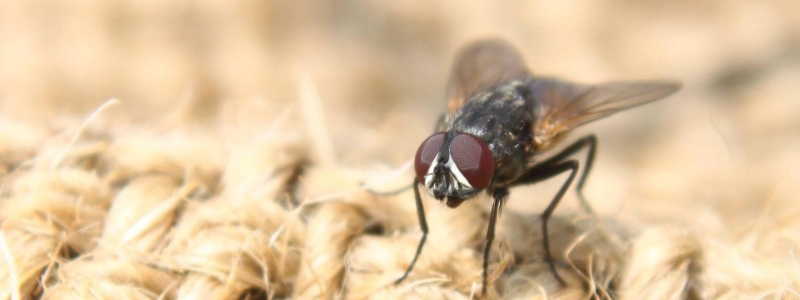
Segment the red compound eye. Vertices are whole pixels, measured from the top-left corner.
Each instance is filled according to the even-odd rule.
[[[423,183],[426,182],[424,178],[433,162],[440,152],[445,137],[445,133],[436,133],[425,140],[420,146],[415,157],[415,169],[418,180]]]
[[[451,145],[450,153],[457,167],[473,188],[478,189],[486,188],[490,183],[495,171],[495,164],[493,154],[484,141],[479,138],[469,134],[461,133],[453,138]]]

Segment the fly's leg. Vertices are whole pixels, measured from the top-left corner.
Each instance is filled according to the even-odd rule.
[[[550,166],[558,164],[565,160],[568,157],[583,149],[588,147],[588,152],[583,170],[576,186],[576,191],[582,206],[587,213],[594,214],[594,212],[584,195],[582,190],[587,179],[588,175],[591,170],[595,156],[598,142],[596,137],[593,133],[578,140],[554,156],[537,164],[536,168],[543,166]]]
[[[423,247],[426,241],[428,233],[428,228],[425,216],[420,193],[418,188],[419,183],[416,177],[415,177],[412,184],[414,190],[417,213],[421,230],[423,234],[421,239],[419,243],[414,257],[411,263],[405,273],[397,280],[396,280],[395,284],[399,283],[406,279],[412,270],[420,255]]]
[[[561,285],[567,285],[557,272],[552,257],[549,245],[549,235],[547,229],[547,224],[554,210],[575,178],[579,166],[577,160],[570,160],[560,163],[535,166],[513,184],[514,185],[530,184],[546,180],[568,171],[570,172],[569,177],[559,190],[555,196],[542,214],[542,222],[543,244],[545,252],[545,258],[549,265],[550,270]]]
[[[487,291],[488,258],[489,260],[490,249],[495,236],[495,228],[497,219],[503,204],[506,200],[508,198],[509,192],[507,188],[499,188],[494,191],[493,196],[494,200],[491,211],[486,239],[486,243],[484,251],[483,278],[482,294],[485,295]]]

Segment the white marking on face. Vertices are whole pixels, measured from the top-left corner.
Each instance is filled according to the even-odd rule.
[[[474,189],[471,185],[461,172],[455,163],[452,154],[448,153],[449,157],[448,162],[444,165],[449,170],[449,174],[442,174],[445,176],[452,176],[460,185],[460,189]],[[425,186],[429,188],[429,192],[433,192],[431,191],[439,187],[434,186],[434,171],[440,160],[440,156],[438,153],[436,157],[432,162],[427,172],[426,176],[424,180]],[[457,188],[456,186],[452,186],[448,189],[453,189]]]
[[[439,158],[440,154],[438,154],[432,162],[428,170],[424,179],[425,181],[425,186],[431,188],[432,188],[434,178],[433,178],[432,174],[434,174],[434,172],[435,168],[439,161]]]
[[[459,183],[468,188],[471,189],[473,188],[469,183],[467,180],[460,171],[456,164],[455,163],[451,153],[449,155],[449,159],[446,165],[447,167],[450,171],[455,177]]]

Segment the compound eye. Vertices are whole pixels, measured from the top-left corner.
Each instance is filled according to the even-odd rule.
[[[456,165],[464,177],[470,184],[474,188],[479,190],[487,187],[491,181],[495,170],[495,164],[493,154],[484,141],[477,137],[469,134],[461,133],[453,138],[450,151],[452,157]]]
[[[431,165],[439,154],[445,138],[445,133],[436,133],[425,140],[420,146],[415,156],[415,169],[418,181],[423,183],[426,182],[424,178],[430,168]]]

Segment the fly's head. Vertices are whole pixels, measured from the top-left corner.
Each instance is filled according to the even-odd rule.
[[[495,169],[495,163],[492,152],[483,140],[470,134],[453,132],[448,133],[440,132],[432,135],[421,144],[415,156],[415,169],[418,180],[426,186],[429,194],[452,208],[459,206],[463,202],[489,186],[493,177]]]

